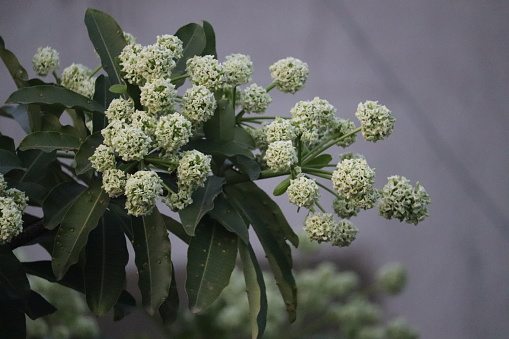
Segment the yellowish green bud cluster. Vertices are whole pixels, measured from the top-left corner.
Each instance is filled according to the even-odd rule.
[[[93,155],[89,159],[94,169],[99,172],[104,172],[108,170],[116,167],[115,153],[113,148],[104,144],[100,144],[95,150]]]
[[[170,113],[174,108],[175,99],[177,95],[175,87],[168,78],[150,78],[144,85],[140,87],[141,92],[140,97],[140,103],[144,106],[148,113],[155,114],[163,114]]]
[[[176,152],[179,148],[187,143],[192,134],[192,123],[179,113],[173,113],[175,114],[163,116],[158,120],[155,132],[155,140],[158,146],[170,153]]]
[[[377,101],[369,101],[369,100],[364,103],[359,103],[355,114],[361,123],[363,136],[365,140],[375,142],[384,139],[392,133],[394,126],[395,119],[392,115],[392,112],[385,106],[379,105]]]
[[[134,103],[132,99],[117,98],[112,100],[105,112],[109,122],[111,123],[115,120],[120,120],[127,123],[131,121],[131,117],[135,110]]]
[[[115,168],[106,170],[103,174],[102,181],[102,187],[109,196],[113,198],[117,197],[124,194],[125,190],[126,183],[128,176],[123,170]]]
[[[280,117],[276,117],[273,122],[264,126],[262,131],[265,133],[266,139],[268,143],[272,143],[278,141],[293,141],[296,137],[296,129],[291,123],[289,119],[284,119]]]
[[[319,242],[330,242],[332,246],[344,247],[348,246],[355,240],[358,229],[348,220],[342,220],[339,222],[335,222],[332,214],[326,213],[313,213],[306,217],[304,230],[306,231],[310,239]]]
[[[292,123],[296,128],[300,136],[302,141],[310,145],[317,143],[328,131],[334,122],[336,109],[326,100],[316,97],[311,101],[300,101],[291,109],[292,119],[291,118]]]

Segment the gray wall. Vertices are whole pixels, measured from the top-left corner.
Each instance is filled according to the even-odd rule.
[[[275,95],[272,113],[286,115],[297,100],[309,100],[316,96],[329,100],[343,117],[352,119],[357,104],[367,99],[378,100],[392,109],[397,119],[396,129],[389,139],[376,143],[359,142],[351,149],[365,155],[372,167],[377,167],[377,186],[382,188],[388,175],[399,174],[422,184],[432,196],[431,216],[418,227],[382,219],[372,210],[353,220],[361,231],[353,245],[347,249],[331,249],[321,254],[329,259],[354,257],[373,270],[388,261],[401,261],[408,267],[410,278],[408,289],[388,304],[391,313],[405,315],[419,330],[424,338],[506,338],[509,332],[509,232],[507,204],[509,200],[508,168],[509,85],[509,2],[504,0],[354,1],[301,0],[269,1],[91,1],[14,1],[0,0],[0,33],[9,49],[16,53],[28,69],[36,47],[50,45],[60,51],[63,68],[73,62],[80,62],[94,68],[97,63],[83,23],[84,12],[87,7],[100,9],[113,15],[125,30],[134,34],[143,45],[153,43],[157,34],[173,34],[178,27],[193,21],[208,20],[217,32],[219,59],[230,53],[250,54],[255,66],[254,80],[262,85],[270,82],[268,66],[280,58],[293,56],[308,62],[311,73],[305,89],[294,95]],[[4,101],[14,87],[4,69],[0,66],[0,100]],[[279,200],[296,229],[301,227],[304,213],[296,214],[283,196]],[[3,134],[12,127],[0,119],[0,130]],[[175,257],[186,250],[177,243]]]

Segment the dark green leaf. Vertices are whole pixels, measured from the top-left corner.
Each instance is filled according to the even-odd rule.
[[[118,95],[113,93],[109,91],[111,84],[109,77],[105,77],[104,75],[100,75],[96,80],[95,85],[95,91],[93,99],[104,107],[107,108],[113,99],[119,97]],[[94,112],[92,117],[93,123],[93,133],[100,131],[105,127],[106,127],[108,123],[106,115],[102,113]]]
[[[276,203],[262,190],[255,184],[251,182],[241,184],[225,186],[225,192],[229,198],[229,200],[244,216],[252,225],[261,243],[272,270],[285,303],[291,323],[295,320],[296,314],[296,296],[297,290],[294,278],[292,272],[292,264],[291,250],[285,240],[290,236],[293,243],[298,245],[298,239],[284,218],[282,213]]]
[[[186,73],[186,63],[188,59],[196,55],[201,55],[203,51],[206,46],[206,40],[205,33],[203,29],[200,25],[194,23],[190,23],[180,28],[175,34],[183,43],[183,57],[179,59],[175,68],[172,72],[172,77],[177,77],[182,75]],[[176,87],[180,86],[184,83],[184,79],[179,81],[175,82]]]
[[[26,324],[25,313],[20,302],[13,301],[9,300],[0,300],[0,338],[17,339],[26,339]]]
[[[205,34],[206,40],[206,45],[201,55],[205,56],[206,55],[213,55],[217,60],[216,43],[216,39],[214,30],[212,26],[209,22],[205,21],[203,21],[203,29]]]
[[[114,60],[119,56],[126,44],[123,31],[115,20],[109,15],[103,12],[93,9],[87,9],[85,16],[85,22],[90,39],[101,59],[101,64],[108,75],[112,84],[123,84],[119,66]]]
[[[11,170],[14,169],[26,170],[22,165],[21,160],[14,154],[9,151],[2,149],[0,149],[0,173],[5,174]]]
[[[125,85],[116,84],[111,86],[110,85],[109,90],[110,92],[120,94],[127,93],[127,86]]]
[[[179,212],[180,219],[185,230],[190,236],[194,235],[196,226],[197,226],[201,219],[205,214],[213,209],[214,205],[214,200],[217,195],[222,192],[222,187],[226,179],[214,176],[210,176],[207,180],[204,187],[198,188],[192,195],[193,201],[194,202]]]
[[[18,148],[23,151],[30,149],[34,149],[41,150],[45,152],[51,152],[55,150],[77,150],[80,146],[80,139],[74,135],[64,134],[59,132],[49,131],[42,131],[38,132],[35,132],[28,135],[22,140]]]
[[[116,321],[120,320],[124,317],[137,309],[136,305],[136,301],[134,297],[126,291],[124,290],[120,296],[118,302],[115,306],[114,309],[114,321]]]
[[[30,293],[30,286],[23,267],[18,259],[11,250],[8,245],[0,245],[0,286],[10,298],[17,299],[26,299]]]
[[[151,315],[155,314],[168,295],[171,283],[172,275],[171,250],[171,245],[163,219],[156,207],[150,215],[139,217],[132,217],[133,239],[133,244],[135,252],[135,262],[138,269],[139,280],[138,283],[142,298],[142,303],[145,308]]]
[[[48,189],[40,184],[31,182],[18,182],[12,187],[24,192],[29,198],[29,203],[34,205],[41,206],[41,205],[45,198],[48,193]]]
[[[222,225],[229,231],[234,233],[238,235],[241,240],[248,244],[249,240],[248,226],[242,217],[235,209],[225,198],[223,194],[220,194],[214,201],[214,206],[213,210],[209,212],[210,216],[217,221]]]
[[[68,125],[62,126],[58,117],[54,115],[48,114],[41,117],[41,131],[50,131],[59,132],[63,134],[74,135],[72,136],[80,137],[78,130],[73,126]]]
[[[29,87],[20,89],[11,94],[11,96],[7,99],[7,103],[32,104],[43,104],[54,105],[54,104],[62,106],[66,108],[77,108],[92,112],[104,112],[105,108],[100,104],[82,95],[63,87],[50,85],[41,85],[39,86]]]
[[[24,131],[24,132],[28,134],[32,131],[31,126],[31,124],[28,110],[26,105],[15,105],[11,106],[4,106],[2,107],[3,111],[12,117],[20,126]]]
[[[316,167],[320,167],[320,168],[330,163],[331,160],[332,162],[332,156],[328,154],[322,154],[318,156],[304,162],[304,165],[309,166]]]
[[[260,167],[257,161],[248,157],[241,155],[239,155],[231,158],[230,159],[233,163],[242,173],[248,175],[249,179],[253,181],[259,178],[261,171]]]
[[[50,163],[56,159],[56,153],[54,152],[47,153],[40,150],[34,150],[18,151],[18,156],[21,160],[24,167],[27,169],[19,179],[20,182],[37,182],[41,178],[43,174],[47,169]]]
[[[262,338],[266,326],[267,314],[267,300],[265,284],[262,271],[261,270],[255,254],[250,244],[246,244],[238,242],[239,252],[242,263],[246,286],[246,290],[248,297],[251,329],[252,339]]]
[[[100,132],[96,132],[87,137],[87,138],[80,146],[78,151],[75,157],[75,163],[74,163],[77,175],[83,174],[92,168],[91,161],[90,163],[89,158],[94,154],[95,150],[103,141],[103,137]]]
[[[195,149],[205,154],[209,154],[213,156],[232,157],[239,155],[241,155],[251,159],[255,158],[254,157],[251,151],[243,144],[236,143],[232,141],[229,142],[225,141],[196,140],[195,140],[188,143],[185,147],[187,149]]]
[[[204,125],[203,129],[206,137],[208,141],[221,142],[230,142],[234,140],[235,132],[235,113],[231,103],[227,100],[224,99],[219,101],[213,117],[208,120]]]
[[[83,139],[87,137],[90,133],[88,128],[86,125],[86,121],[88,121],[91,113],[93,118],[93,114],[101,114],[103,113],[95,112],[87,112],[86,111],[87,115],[86,117],[85,114],[82,110],[78,109],[68,109],[67,114],[71,117],[73,125],[78,132],[77,135],[80,139]]]
[[[92,185],[79,196],[69,208],[62,221],[58,231],[52,256],[53,260],[52,265],[54,273],[58,280],[62,279],[69,267],[77,262],[82,249],[86,244],[89,234],[97,225],[100,218],[108,206],[109,198],[108,194],[102,190],[100,180]]]
[[[109,210],[113,212],[112,218],[116,219],[116,223],[123,231],[130,241],[133,238],[131,220],[131,216],[127,214],[125,207],[125,200],[119,198],[110,200]]]
[[[54,313],[57,309],[38,293],[32,290],[27,298],[24,303],[24,310],[27,315],[33,320]]]
[[[186,290],[189,298],[189,308],[194,313],[198,313],[204,310],[214,302],[229,282],[231,274],[234,268],[237,254],[237,235],[227,231],[215,221],[207,218],[207,220],[202,221],[196,230],[196,234],[192,239],[189,246],[188,251]]]
[[[0,56],[14,81],[17,87],[20,88],[26,86],[26,82],[28,78],[28,75],[25,69],[22,67],[17,58],[11,51],[5,49],[5,45],[3,40],[0,36]]]
[[[86,256],[84,268],[84,274],[86,297],[89,308],[95,315],[105,315],[113,308],[123,290],[126,280],[126,276],[125,267],[129,259],[129,255],[127,250],[124,232],[116,223],[117,219],[114,217],[112,212],[106,211],[101,218],[97,227],[90,233],[86,248]]]
[[[42,205],[44,216],[44,227],[50,230],[56,228],[62,221],[67,212],[81,193],[86,190],[86,187],[74,182],[65,182],[53,188],[47,196]]]
[[[188,235],[185,230],[181,223],[170,217],[166,215],[162,214],[161,214],[165,223],[167,230],[169,231],[180,239],[188,245],[191,239],[191,236]]]
[[[159,309],[159,313],[161,317],[162,321],[165,326],[168,326],[172,324],[176,321],[179,311],[179,298],[178,293],[175,276],[175,271],[172,267],[172,279],[171,284],[168,295],[166,299],[161,305]]]
[[[239,126],[235,126],[234,129],[234,140],[238,143],[244,144],[245,145],[250,149],[254,149],[256,148],[256,144],[254,138],[243,128]]]
[[[10,137],[3,135],[2,136],[0,132],[0,149],[2,149],[10,152],[14,154],[15,152],[15,147],[14,140]]]

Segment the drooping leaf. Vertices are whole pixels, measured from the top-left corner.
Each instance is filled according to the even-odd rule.
[[[85,22],[90,39],[93,43],[94,47],[101,59],[101,64],[108,75],[112,84],[123,84],[123,82],[119,66],[114,60],[119,56],[126,44],[123,31],[115,20],[109,15],[103,12],[93,9],[87,9],[85,16]]]
[[[289,237],[295,238],[293,242],[298,245],[298,239],[287,223],[277,204],[252,182],[248,182],[241,184],[225,186],[225,192],[229,198],[229,200],[236,208],[249,221],[256,233],[264,250],[285,303],[290,322],[294,321],[296,317],[296,305],[297,301],[296,296],[297,290],[295,280],[292,273],[292,266],[293,266],[290,248],[286,242],[286,239],[293,240]]]
[[[188,59],[196,55],[201,55],[206,45],[206,38],[205,33],[203,29],[200,25],[194,23],[190,23],[178,29],[178,30],[175,34],[183,43],[183,57],[179,59],[175,68],[172,72],[172,77],[177,77],[182,75],[186,73],[186,63]],[[184,79],[175,82],[175,86],[178,87],[184,83]]]
[[[20,159],[14,154],[9,151],[2,149],[0,149],[0,173],[5,174],[10,171],[14,169],[26,170],[23,166]]]
[[[30,293],[30,286],[22,265],[18,259],[11,250],[8,245],[0,245],[0,287],[10,298],[22,300],[27,298]]]
[[[88,189],[81,193],[69,208],[62,221],[58,231],[52,256],[53,258],[52,265],[53,271],[58,280],[62,279],[69,267],[77,262],[82,249],[86,244],[89,234],[97,225],[99,220],[108,206],[109,200],[108,194],[102,190],[100,181],[95,181]]]
[[[40,132],[35,132],[28,135],[22,140],[19,146],[19,150],[37,149],[46,152],[51,152],[55,150],[77,150],[80,146],[80,140],[77,136],[51,131],[38,131]]]
[[[0,57],[4,63],[15,83],[18,88],[22,88],[22,87],[26,86],[26,82],[28,78],[28,75],[25,69],[22,67],[17,58],[13,53],[5,48],[4,40],[0,36]]]
[[[312,167],[320,167],[320,168],[328,164],[332,161],[332,156],[328,154],[322,154],[309,160],[304,162],[304,165]]]
[[[27,298],[24,303],[23,308],[25,313],[33,320],[54,313],[57,309],[38,293],[32,290]]]
[[[205,21],[203,21],[203,28],[205,35],[206,41],[206,45],[202,52],[202,56],[208,55],[212,55],[216,58],[217,58],[216,45],[216,38],[214,30],[212,26],[209,22]]]
[[[171,245],[163,219],[156,207],[150,215],[139,217],[132,217],[133,239],[133,244],[135,252],[135,262],[138,269],[139,280],[138,285],[141,293],[143,306],[151,315],[155,314],[161,305],[168,296],[172,278]]]
[[[50,152],[48,153],[41,150],[32,149],[34,150],[18,151],[18,157],[21,159],[23,166],[27,169],[19,179],[20,182],[37,182],[41,178],[43,174],[47,169],[50,163],[56,159],[56,152]]]
[[[105,108],[100,104],[91,99],[61,86],[45,85],[22,88],[11,94],[6,103],[31,104],[36,104],[59,105],[66,108],[79,109],[91,112],[104,112]]]
[[[235,209],[226,199],[222,193],[214,201],[214,208],[209,213],[209,215],[223,226],[229,231],[237,234],[242,241],[247,244],[249,243],[249,238],[248,227],[242,217]]]
[[[189,308],[194,313],[198,313],[206,309],[215,301],[222,291],[229,283],[230,277],[235,265],[235,261],[237,254],[237,235],[227,231],[215,221],[207,218],[200,223],[196,230],[196,234],[192,239],[189,246],[188,251],[186,290],[189,298]]]
[[[100,132],[95,132],[86,138],[84,142],[80,145],[75,157],[75,161],[74,165],[75,165],[76,174],[79,175],[83,174],[92,168],[91,161],[90,163],[89,159],[94,153],[96,148],[102,143],[104,139]]]
[[[220,177],[212,176],[207,179],[204,187],[198,188],[192,195],[193,201],[194,202],[179,212],[180,219],[185,230],[190,236],[194,235],[196,226],[197,226],[201,219],[205,214],[213,209],[215,197],[222,191],[222,187],[226,179]]]
[[[177,319],[179,308],[179,298],[178,293],[175,276],[175,271],[172,267],[172,279],[168,295],[166,299],[161,305],[159,309],[159,313],[161,317],[162,321],[165,326],[168,326],[174,323]]]
[[[245,244],[239,241],[239,252],[242,264],[246,285],[246,291],[248,296],[250,321],[252,338],[255,339],[262,338],[266,326],[267,314],[267,302],[266,289],[263,275],[255,254],[250,244]]]
[[[186,233],[186,232],[184,228],[181,223],[170,217],[166,215],[162,214],[161,214],[165,223],[167,230],[169,231],[183,241],[184,243],[189,244],[190,241],[192,237]]]
[[[205,123],[203,129],[208,141],[221,142],[230,142],[234,140],[235,132],[235,113],[231,103],[227,100],[223,99],[218,102],[217,107],[215,111],[213,116]]]
[[[57,227],[62,221],[67,212],[81,193],[86,190],[86,187],[74,182],[64,182],[57,186],[52,190],[48,194],[42,205],[44,216],[44,224],[45,228],[51,230]]]
[[[232,162],[241,172],[249,177],[249,179],[253,181],[259,178],[261,171],[260,166],[257,161],[251,158],[241,155],[236,156],[229,158]]]
[[[97,227],[90,233],[86,248],[86,256],[84,268],[84,274],[86,298],[89,307],[92,312],[97,315],[105,315],[113,308],[124,288],[126,277],[125,267],[129,259],[129,255],[127,250],[124,232],[117,224],[112,212],[106,211],[101,218]]]

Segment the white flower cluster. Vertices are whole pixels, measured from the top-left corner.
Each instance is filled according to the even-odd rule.
[[[347,198],[340,196],[338,196],[334,201],[332,206],[334,210],[339,217],[348,219],[354,216],[356,216],[360,209],[356,204],[355,201],[347,199]]]
[[[302,175],[295,179],[290,179],[290,184],[287,190],[288,197],[290,202],[300,207],[309,208],[313,206],[320,196],[319,187],[314,179],[308,178]]]
[[[211,55],[207,55],[205,56],[195,56],[187,60],[186,64],[188,73],[190,77],[190,80],[193,85],[202,85],[211,90],[217,89],[221,86],[223,77],[221,64]]]
[[[169,153],[175,153],[179,148],[187,143],[192,134],[192,123],[184,117],[178,113],[170,115],[162,116],[157,123],[155,134],[155,138],[157,145]]]
[[[110,169],[116,168],[116,164],[115,153],[113,148],[104,144],[100,144],[95,150],[93,154],[89,159],[93,168],[99,172],[104,172]]]
[[[129,99],[117,98],[112,100],[105,112],[105,116],[106,115],[110,123],[115,120],[119,120],[127,123],[131,121],[131,117],[135,110],[133,99]]]
[[[150,170],[148,171],[138,171],[128,178],[125,185],[125,194],[127,198],[126,204],[126,208],[129,214],[136,216],[146,215],[151,213],[156,203],[157,197],[163,193],[162,185],[162,181],[156,173]]]
[[[7,190],[7,185],[2,174],[0,174],[0,245],[10,242],[14,237],[21,233],[23,224],[22,217],[23,211],[27,205],[28,199],[23,192],[13,188]]]
[[[272,98],[267,92],[264,88],[256,84],[253,84],[245,88],[240,97],[241,105],[245,112],[250,113],[264,113],[271,102]]]
[[[163,78],[150,78],[144,85],[139,88],[141,89],[140,100],[141,104],[145,107],[148,113],[155,114],[163,114],[170,113],[173,109],[177,92],[174,86],[169,79]]]
[[[326,213],[313,213],[306,216],[304,231],[306,231],[310,239],[319,242],[330,242],[332,246],[344,247],[348,246],[355,240],[358,229],[348,220],[342,220],[339,222],[335,222],[332,214]]]
[[[414,188],[407,178],[396,175],[388,178],[388,183],[384,186],[382,194],[379,201],[378,210],[380,215],[388,219],[396,218],[402,221],[416,225],[428,216],[427,206],[430,202],[430,197],[424,188],[418,182]]]
[[[217,106],[217,103],[213,93],[203,85],[196,85],[187,89],[182,99],[180,106],[180,111],[183,116],[190,121],[195,128],[199,126],[212,117]]]
[[[363,136],[365,140],[375,142],[384,139],[392,133],[394,126],[395,119],[392,115],[392,112],[385,106],[379,105],[377,101],[367,101],[364,103],[359,103],[357,110],[355,114],[361,123]]]
[[[203,186],[211,169],[210,165],[211,161],[211,157],[196,150],[192,150],[183,152],[182,157],[179,162],[177,169],[177,176],[178,192],[170,192],[170,193],[165,202],[171,209],[175,211],[183,209],[193,202],[192,197],[192,193],[199,187]]]
[[[268,167],[275,172],[288,171],[291,167],[291,166],[297,162],[297,152],[291,141],[287,140],[288,141],[276,141],[269,144],[267,149],[265,153],[264,159],[267,163]]]
[[[271,76],[278,89],[283,92],[294,93],[303,88],[309,73],[309,69],[307,63],[301,61],[301,60],[291,57],[284,59],[282,59],[270,66]]]
[[[125,78],[132,84],[136,84],[142,86],[147,82],[157,79],[170,79],[172,70],[176,67],[176,59],[179,59],[183,53],[183,44],[177,37],[168,35],[158,36],[156,44],[145,46],[138,44],[130,44],[126,45],[119,56],[121,68]]]
[[[153,140],[139,128],[133,126],[125,123],[119,120],[115,120],[106,127],[101,132],[104,137],[104,144],[109,146],[125,161],[139,161],[148,153]]]
[[[356,158],[358,159],[345,159],[337,164],[337,168],[332,175],[332,180],[335,190],[342,196],[348,199],[358,199],[365,195],[370,193],[374,182],[375,170],[370,168],[365,160]]]
[[[297,102],[295,106],[291,109],[292,118],[291,120],[293,125],[295,125],[299,135],[301,135],[301,140],[307,144],[312,145],[320,141],[321,138],[325,136],[334,122],[336,109],[326,100],[316,97],[311,101],[303,101]]]
[[[353,121],[347,119],[343,119],[338,117],[335,117],[332,123],[332,126],[329,132],[332,138],[337,139],[353,131],[356,127]],[[353,144],[356,140],[356,135],[355,133],[343,139],[335,144],[339,146],[345,148]]]
[[[68,67],[64,69],[61,75],[61,85],[66,88],[89,98],[92,98],[95,91],[95,78],[91,77],[91,70],[87,67],[81,64],[76,64],[74,63]]]
[[[293,141],[296,137],[296,129],[292,124],[289,119],[284,119],[280,117],[276,117],[274,121],[268,124],[263,127],[263,131],[266,137],[267,143],[272,143],[278,141]]]
[[[102,187],[109,196],[113,198],[117,197],[125,193],[125,189],[126,183],[128,176],[123,170],[115,168],[106,170],[103,174],[102,181]]]
[[[32,62],[33,64],[33,68],[37,75],[42,76],[46,76],[46,75],[55,71],[59,68],[59,53],[54,49],[48,46],[46,47],[39,47],[36,53],[33,57]]]
[[[233,87],[245,84],[251,81],[251,76],[253,72],[252,63],[249,56],[242,54],[231,54],[226,56],[225,60],[222,64],[223,80],[225,86]]]

